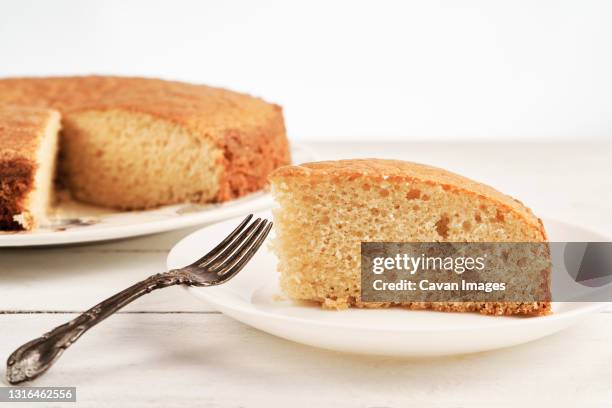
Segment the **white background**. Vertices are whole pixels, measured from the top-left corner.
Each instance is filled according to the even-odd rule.
[[[74,0],[36,1],[0,0],[0,76],[99,73],[140,75],[207,83],[258,95],[284,106],[290,135],[295,140],[401,140],[536,139],[557,140],[582,138],[603,139],[612,135],[612,1],[431,1],[245,1],[84,1]]]

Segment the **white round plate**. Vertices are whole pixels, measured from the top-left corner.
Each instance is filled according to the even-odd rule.
[[[29,232],[0,232],[0,247],[40,246],[70,244],[110,240],[139,236],[173,230],[218,221],[272,207],[272,199],[268,193],[258,192],[226,203],[201,205],[197,204],[181,204],[162,207],[150,210],[122,212],[82,204],[67,200],[58,206],[50,224]],[[292,146],[292,158],[294,163],[301,163],[316,160],[315,155],[309,150],[301,146]]]
[[[485,316],[474,313],[447,313],[428,311],[410,311],[398,308],[372,310],[352,309],[341,311],[326,311],[317,306],[290,301],[280,291],[276,269],[276,259],[265,243],[248,265],[232,280],[221,286],[206,288],[188,288],[188,291],[221,312],[246,324],[280,337],[312,346],[339,351],[366,354],[398,356],[437,356],[478,352],[516,345],[537,339],[559,331],[604,308],[607,303],[553,303],[553,314],[541,317],[499,317]],[[211,249],[229,233],[243,218],[236,218],[203,228],[180,241],[170,252],[167,262],[169,268],[181,267],[191,263]],[[552,241],[608,241],[604,237],[583,228],[553,220],[545,220],[545,225]],[[271,219],[271,213],[267,211],[256,215]]]

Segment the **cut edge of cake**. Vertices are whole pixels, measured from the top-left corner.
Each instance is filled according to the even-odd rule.
[[[45,222],[54,194],[54,182],[60,127],[60,114],[56,110],[8,106],[0,106],[0,230],[32,230]]]

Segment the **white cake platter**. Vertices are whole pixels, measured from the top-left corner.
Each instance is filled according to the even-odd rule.
[[[221,312],[239,321],[273,335],[311,346],[352,353],[409,357],[453,355],[486,351],[526,343],[558,332],[605,308],[608,303],[553,303],[553,314],[540,317],[505,317],[486,316],[473,313],[446,313],[430,311],[412,311],[399,308],[381,309],[351,309],[343,311],[326,311],[316,305],[290,301],[279,289],[276,258],[265,243],[252,260],[234,279],[221,286],[206,288],[188,288],[189,292]],[[186,237],[173,248],[168,257],[167,264],[169,268],[182,267],[192,262],[222,240],[243,218],[239,217],[206,227]],[[605,237],[584,228],[551,219],[544,219],[551,241],[609,241]],[[265,211],[256,215],[271,220],[271,212]]]

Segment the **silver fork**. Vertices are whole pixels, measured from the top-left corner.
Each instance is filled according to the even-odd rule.
[[[72,320],[21,346],[8,357],[6,377],[9,383],[16,384],[34,379],[46,372],[68,347],[81,337],[86,331],[136,299],[154,290],[175,285],[181,285],[205,287],[218,285],[226,282],[235,276],[253,256],[265,240],[272,226],[272,222],[258,218],[250,224],[253,215],[249,215],[240,223],[236,229],[211,251],[190,265],[154,275],[122,291],[98,304]]]

